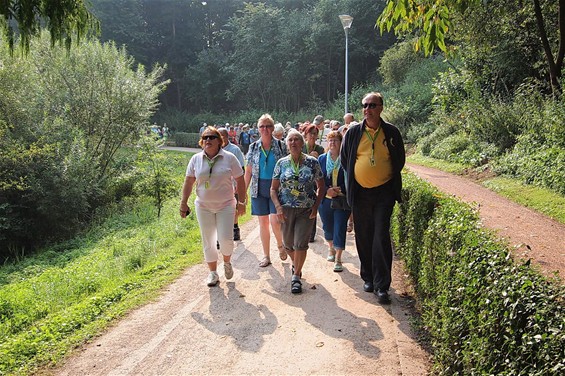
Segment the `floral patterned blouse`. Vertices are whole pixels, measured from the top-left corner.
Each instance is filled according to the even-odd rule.
[[[260,168],[261,146],[261,141],[260,139],[255,142],[251,144],[248,152],[246,156],[247,167],[251,166],[252,169],[251,172],[250,193],[252,198],[258,198],[258,185],[260,173],[259,168]],[[275,158],[275,162],[282,158],[288,154],[286,146],[282,141],[272,138],[271,145],[272,152]]]
[[[290,155],[281,159],[276,163],[274,171],[273,179],[280,180],[280,187],[278,195],[280,203],[283,207],[302,208],[309,208],[313,206],[316,200],[316,192],[317,188],[316,181],[323,178],[323,176],[320,165],[317,159],[302,153],[302,159],[297,172]]]

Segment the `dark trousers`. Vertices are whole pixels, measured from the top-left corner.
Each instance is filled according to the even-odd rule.
[[[372,282],[375,289],[388,290],[391,284],[392,254],[392,249],[390,231],[390,223],[395,201],[391,182],[378,187],[367,189],[357,185],[354,199],[353,210],[356,245],[360,262],[360,276],[366,282]]]

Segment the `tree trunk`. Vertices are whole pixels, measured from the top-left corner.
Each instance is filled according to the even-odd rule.
[[[563,55],[565,51],[564,42],[565,28],[565,24],[563,21],[565,18],[564,11],[565,13],[565,0],[559,0],[559,39],[559,48],[557,58],[555,61],[544,25],[544,20],[539,0],[534,0],[534,9],[536,18],[536,22],[544,52],[548,63],[550,83],[554,94],[560,96],[561,94],[561,88],[559,79],[561,75],[561,70],[563,62]]]

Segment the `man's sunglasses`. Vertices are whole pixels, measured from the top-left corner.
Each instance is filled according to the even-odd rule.
[[[372,103],[366,103],[362,104],[363,108],[375,109],[377,107],[381,105],[382,104]]]
[[[205,135],[207,136],[202,136],[202,140],[212,140],[217,139],[219,138],[215,135]]]

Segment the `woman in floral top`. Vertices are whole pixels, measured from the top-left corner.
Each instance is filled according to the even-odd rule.
[[[317,214],[318,207],[325,194],[325,185],[321,168],[316,158],[302,153],[302,149],[304,145],[304,138],[298,131],[291,129],[288,134],[286,140],[290,155],[279,160],[275,166],[271,188],[271,197],[276,209],[278,219],[281,223],[284,247],[293,262],[291,288],[291,293],[300,293],[302,290],[301,275],[308,248],[309,239]]]

